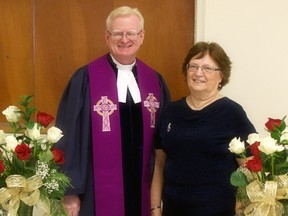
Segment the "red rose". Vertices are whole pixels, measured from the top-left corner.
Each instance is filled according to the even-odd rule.
[[[250,149],[253,156],[256,157],[260,157],[261,152],[258,147],[260,146],[260,142],[256,142],[248,147],[250,148]]]
[[[248,160],[247,164],[246,162],[246,166],[250,171],[257,172],[258,172],[262,170],[262,163],[261,158],[257,157],[253,157],[252,159]]]
[[[54,119],[54,117],[46,113],[42,112],[38,112],[37,115],[37,122],[41,124],[42,126],[47,127]]]
[[[51,150],[54,156],[54,160],[56,164],[63,164],[64,162],[64,158],[63,156],[64,152],[54,147],[52,148],[51,149]]]
[[[2,160],[0,160],[0,174],[4,172],[5,168],[5,166]]]
[[[281,124],[282,120],[278,119],[276,119],[268,118],[268,120],[265,124],[266,128],[270,131],[273,131],[276,125],[277,126],[279,127]]]
[[[26,144],[22,143],[22,144],[16,146],[15,150],[16,156],[17,154],[18,159],[23,160],[28,160],[32,151]]]

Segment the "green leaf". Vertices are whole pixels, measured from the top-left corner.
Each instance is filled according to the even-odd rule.
[[[282,122],[279,128],[279,129],[282,133],[285,129],[286,127],[286,123],[283,119]]]
[[[246,177],[244,173],[239,170],[234,171],[231,175],[230,179],[230,183],[234,186],[239,187],[243,187],[248,185],[248,182]]]
[[[49,150],[45,152],[42,152],[41,155],[43,155],[39,157],[43,160],[42,161],[49,163],[47,162],[51,161],[54,157],[53,153]]]
[[[275,127],[274,131],[271,132],[271,137],[278,141],[279,142],[280,142],[281,132]]]
[[[280,175],[288,173],[288,162],[287,162],[280,164],[276,164],[275,167],[275,173],[276,175]]]
[[[32,129],[33,129],[35,123],[31,121],[30,121],[28,122],[27,122],[25,126],[27,127],[25,128]]]
[[[26,109],[27,114],[30,116],[32,116],[30,115],[36,111],[36,108],[32,107],[30,107]]]
[[[24,163],[21,159],[20,161],[14,153],[13,155],[13,169],[15,173],[13,174],[21,174],[23,175],[25,171],[24,170]]]
[[[33,98],[33,96],[24,96],[22,97],[23,101],[19,102],[19,104],[25,107],[27,107],[32,100]]]

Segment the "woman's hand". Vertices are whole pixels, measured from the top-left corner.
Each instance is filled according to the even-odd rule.
[[[76,195],[68,195],[64,196],[63,202],[65,210],[67,211],[67,215],[70,216],[78,216],[79,214],[80,208],[80,204],[81,202],[78,196]]]
[[[241,213],[242,208],[243,206],[242,202],[238,201],[236,201],[235,210],[236,215],[240,215]]]
[[[162,216],[162,213],[160,207],[159,209],[155,209],[151,211],[151,216]]]

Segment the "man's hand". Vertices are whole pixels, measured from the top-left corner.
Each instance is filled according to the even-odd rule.
[[[80,208],[80,204],[81,202],[78,196],[76,195],[65,195],[63,201],[64,207],[67,212],[68,216],[78,216],[79,214]]]

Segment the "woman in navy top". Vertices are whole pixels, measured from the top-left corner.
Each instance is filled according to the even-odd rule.
[[[228,151],[229,143],[235,136],[245,140],[249,134],[255,132],[255,129],[241,106],[232,100],[220,94],[219,91],[228,83],[231,69],[231,61],[223,49],[216,43],[199,42],[190,49],[183,63],[183,69],[190,91],[190,95],[168,105],[159,122],[159,142],[156,146],[156,158],[151,193],[151,216],[201,216],[235,216],[236,189],[230,183],[230,175],[243,162]],[[163,211],[161,214],[161,199],[163,203]]]

